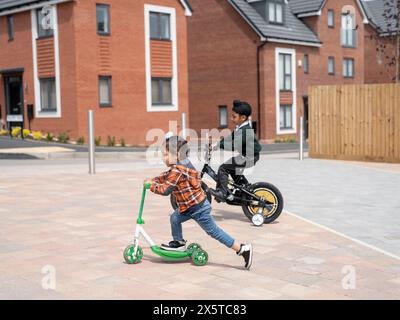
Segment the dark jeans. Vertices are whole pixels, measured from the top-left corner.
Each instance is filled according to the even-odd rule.
[[[250,161],[246,161],[243,156],[239,155],[239,156],[234,157],[229,160],[220,166],[218,172],[218,180],[216,188],[220,190],[226,195],[228,194],[228,186],[229,174],[233,178],[236,183],[242,174],[245,168],[249,168],[254,166],[259,159],[259,155],[255,155],[254,160]]]
[[[216,223],[211,213],[211,206],[207,199],[204,203],[193,212],[189,212],[185,214],[180,214],[177,210],[172,214],[170,218],[172,234],[174,240],[179,241],[183,240],[182,222],[183,223],[191,219],[195,220],[206,233],[213,238],[230,248],[234,245],[234,239],[228,234],[216,225]]]

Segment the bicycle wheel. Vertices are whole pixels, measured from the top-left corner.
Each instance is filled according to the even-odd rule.
[[[250,189],[253,194],[263,199],[266,203],[265,207],[261,208],[257,200],[252,201],[250,204],[243,204],[242,209],[244,213],[248,218],[251,222],[253,216],[258,213],[262,208],[262,214],[264,218],[265,225],[274,221],[279,217],[282,212],[284,204],[283,196],[282,195],[278,188],[276,188],[273,184],[262,182],[251,184]]]

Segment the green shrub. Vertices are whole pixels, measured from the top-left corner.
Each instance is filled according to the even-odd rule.
[[[78,146],[79,145],[83,145],[85,143],[85,139],[82,135],[82,137],[79,137],[77,141]]]
[[[100,136],[96,138],[95,139],[95,144],[96,146],[100,146],[102,138]]]
[[[55,141],[54,140],[54,136],[53,134],[48,132],[45,137],[45,140],[49,142]]]
[[[121,137],[120,142],[121,147],[126,147],[126,144],[124,138],[122,138]]]
[[[114,136],[113,137],[109,136],[107,138],[107,146],[112,147],[114,147],[116,143],[116,140]]]
[[[68,135],[66,133],[62,132],[63,133],[60,133],[58,137],[57,136],[58,142],[63,143],[68,143],[70,139]]]

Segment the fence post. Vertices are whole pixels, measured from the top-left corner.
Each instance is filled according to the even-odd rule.
[[[89,156],[89,174],[95,174],[95,152],[94,133],[94,122],[93,111],[89,109],[88,114],[88,120],[89,140],[88,148]]]
[[[302,161],[303,161],[304,157],[304,140],[303,142],[304,136],[304,128],[303,117],[300,117],[300,141],[299,156],[299,160]]]

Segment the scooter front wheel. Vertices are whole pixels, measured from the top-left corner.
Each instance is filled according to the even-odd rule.
[[[208,261],[208,255],[206,251],[199,249],[198,249],[194,251],[191,258],[192,258],[193,263],[197,266],[204,266]]]
[[[126,263],[129,264],[136,264],[140,262],[141,262],[143,255],[143,251],[141,247],[139,246],[138,246],[135,254],[135,246],[136,245],[132,244],[128,246],[127,246],[124,251],[124,258]]]

